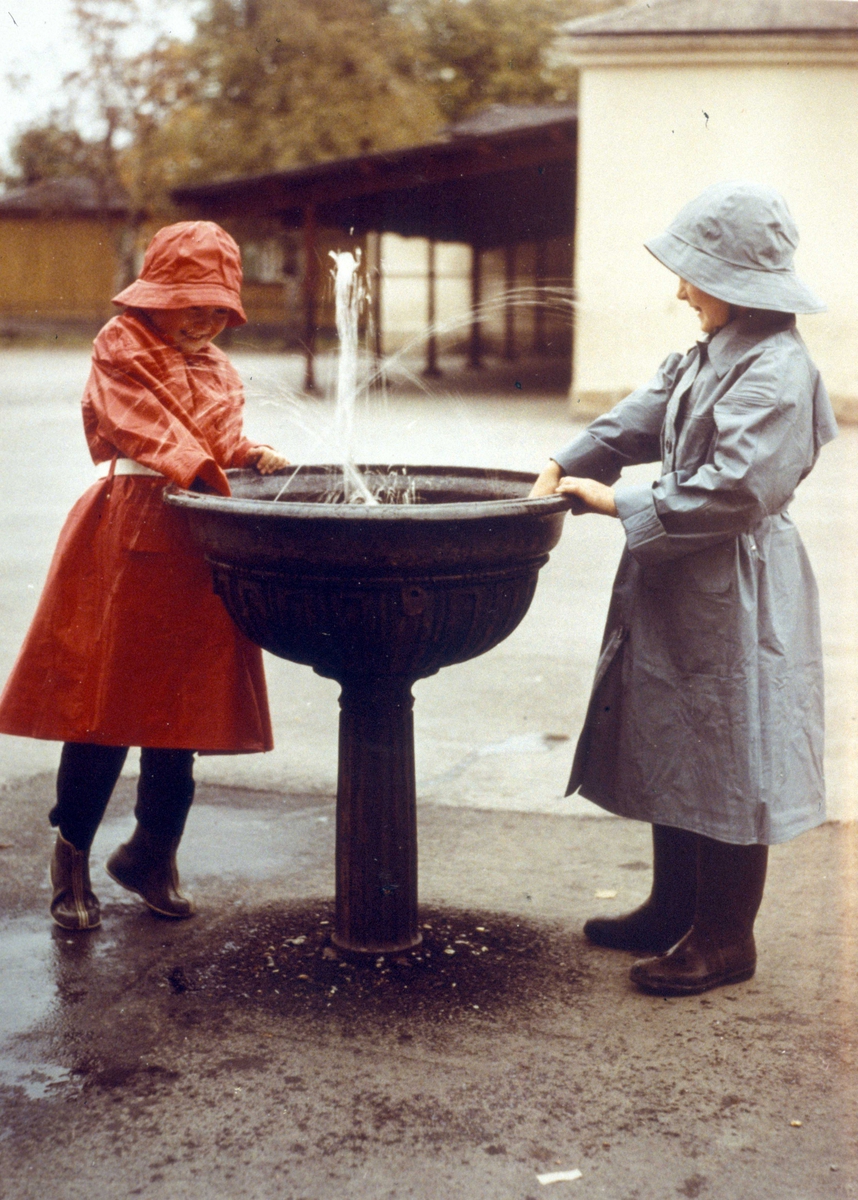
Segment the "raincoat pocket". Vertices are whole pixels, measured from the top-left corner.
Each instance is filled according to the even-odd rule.
[[[731,538],[724,543],[661,565],[659,586],[642,589],[639,599],[639,616],[647,632],[639,649],[640,659],[659,675],[675,673],[677,680],[700,674],[729,675],[737,669],[742,659],[737,617],[741,606],[737,604],[737,538]]]
[[[688,574],[688,586],[702,592],[722,593],[727,591],[736,576],[737,566],[735,537],[730,539],[711,548],[689,555],[679,562],[684,564]]]
[[[737,568],[736,538],[731,537],[727,541],[682,557],[645,567],[641,577],[644,586],[651,591],[721,593],[728,591],[736,576]]]

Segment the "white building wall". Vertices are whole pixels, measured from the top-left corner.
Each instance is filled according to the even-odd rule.
[[[799,318],[800,327],[841,413],[858,417],[858,75],[858,65],[721,63],[587,66],[580,72],[578,218],[576,241],[576,286],[578,297],[573,397],[585,409],[603,408],[646,379],[670,350],[688,348],[699,332],[694,314],[675,298],[676,279],[642,248],[643,241],[664,229],[684,203],[712,182],[737,177],[775,186],[785,195],[802,234],[796,261],[798,272],[829,306],[825,315]]]
[[[404,238],[394,234],[383,234],[381,244],[382,279],[381,318],[383,352],[389,355],[406,349],[420,355],[425,353],[428,306],[427,280],[429,244],[424,238]],[[470,246],[457,243],[437,243],[435,251],[436,286],[436,326],[439,331],[439,346],[444,350],[467,339],[471,308],[470,288],[471,256]]]
[[[567,236],[547,240],[540,249],[533,243],[516,244],[512,310],[514,351],[518,355],[539,354],[565,356],[568,362],[572,326],[570,304],[571,247]],[[381,240],[382,283],[381,300],[382,349],[385,354],[425,354],[427,332],[429,243],[423,238],[407,238],[385,233]],[[472,252],[467,244],[437,242],[435,248],[436,294],[436,328],[439,354],[466,352],[472,319],[471,284]],[[481,286],[480,320],[482,345],[487,356],[503,354],[505,347],[507,303],[506,254],[502,248],[483,251],[480,264]],[[547,297],[539,286],[551,288]]]

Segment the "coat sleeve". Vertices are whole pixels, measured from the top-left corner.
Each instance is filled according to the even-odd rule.
[[[689,357],[674,353],[667,358],[649,383],[633,392],[610,411],[596,418],[582,434],[553,456],[565,474],[595,479],[606,484],[614,484],[625,466],[661,460],[661,431],[670,394],[680,372],[689,361]]]
[[[242,435],[237,443],[232,449],[227,466],[231,468],[243,468],[249,465],[249,457],[253,451],[257,450],[262,443],[254,442]],[[264,444],[268,449],[273,448]]]
[[[799,483],[812,467],[819,447],[814,445],[813,412],[826,393],[817,372],[803,353],[783,357],[774,352],[760,354],[715,403],[713,408],[714,440],[707,461],[692,471],[680,467],[661,476],[654,484],[633,486],[616,491],[616,505],[625,529],[629,552],[643,565],[668,561],[709,548],[748,531],[766,517],[784,510]]]
[[[217,384],[211,390],[212,414],[216,431],[209,426],[208,431],[219,464],[225,468],[244,468],[250,465],[249,456],[258,444],[245,436],[243,431],[245,400],[243,384],[237,371],[225,354],[216,347],[209,347],[216,366]]]
[[[97,423],[99,435],[123,455],[157,471],[182,487],[188,487],[198,476],[218,493],[230,495],[229,483],[202,434],[198,437],[170,408],[168,392],[159,381],[147,378],[143,372],[95,360],[86,390],[85,409]]]

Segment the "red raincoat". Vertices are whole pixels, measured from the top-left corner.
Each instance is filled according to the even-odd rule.
[[[180,514],[163,503],[164,479],[142,475],[120,475],[95,483],[76,504],[64,525],[34,621],[0,701],[0,732],[53,740],[219,752],[263,751],[273,747],[261,654],[236,628],[213,591],[210,573]],[[128,457],[184,487],[200,476],[221,493],[230,494],[223,468],[245,466],[253,444],[242,435],[243,393],[239,377],[224,354],[214,346],[189,356],[169,346],[131,312],[113,319],[96,338],[92,369],[83,400],[84,428],[94,463]]]

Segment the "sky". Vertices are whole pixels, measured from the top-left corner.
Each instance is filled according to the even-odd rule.
[[[82,64],[81,50],[76,43],[70,12],[70,0],[0,0],[0,161],[8,164],[8,149],[17,131],[44,116],[63,101],[62,78]],[[145,13],[150,29],[141,33],[133,48],[143,50],[154,38],[156,30],[166,31],[180,37],[189,37],[193,30],[192,15],[198,4],[193,0],[144,0]],[[13,75],[17,82],[9,81]]]

